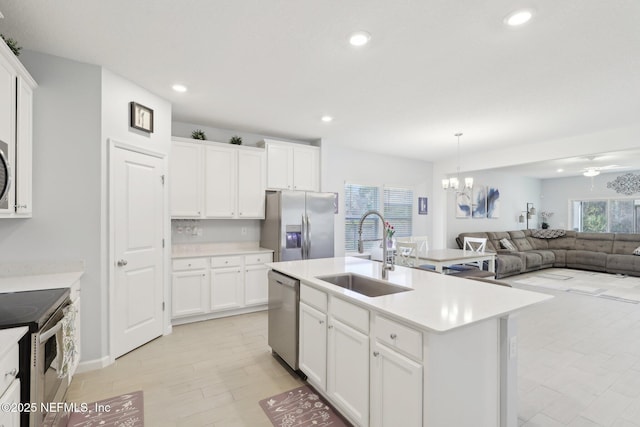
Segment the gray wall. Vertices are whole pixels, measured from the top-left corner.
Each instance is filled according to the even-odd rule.
[[[322,191],[339,192],[339,212],[335,217],[335,240],[336,256],[343,256],[344,252],[345,229],[344,225],[344,182],[363,184],[396,186],[413,188],[414,194],[413,235],[422,236],[432,236],[432,199],[431,195],[433,170],[433,166],[431,162],[359,151],[343,147],[336,143],[323,139],[321,155],[321,185]],[[417,215],[417,197],[429,197],[429,215]]]
[[[640,199],[640,194],[636,194],[632,196],[628,196],[616,192],[615,190],[607,188],[607,182],[613,181],[617,177],[624,174],[629,173],[629,171],[618,173],[602,173],[592,179],[587,177],[581,176],[551,179],[546,179],[542,181],[542,200],[543,210],[555,212],[549,223],[552,228],[569,228],[571,223],[569,216],[569,200],[609,199],[613,198],[618,199],[630,198],[631,199]],[[632,171],[637,175],[640,171]]]
[[[24,50],[19,58],[40,86],[34,92],[33,159],[33,219],[0,220],[0,250],[3,262],[75,261],[84,260],[86,273],[82,279],[82,344],[83,358],[99,358],[104,352],[100,331],[100,314],[103,310],[100,279],[101,265],[100,253],[101,163],[100,131],[101,109],[101,72],[100,67]]]
[[[446,246],[450,248],[456,248],[455,237],[462,232],[485,231],[503,231],[525,229],[527,225],[518,223],[518,216],[526,209],[526,202],[532,202],[537,210],[541,210],[541,181],[537,179],[487,171],[460,174],[462,182],[465,176],[472,176],[474,180],[474,186],[488,186],[497,187],[500,192],[500,216],[494,219],[480,218],[455,218],[455,203],[454,192],[449,189],[446,193],[447,236]],[[537,228],[538,217],[534,216],[529,222],[529,228]],[[439,191],[446,192],[440,189]]]

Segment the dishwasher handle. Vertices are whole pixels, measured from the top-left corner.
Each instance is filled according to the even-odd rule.
[[[268,271],[268,277],[270,282],[274,282],[280,285],[289,287],[294,288],[299,284],[299,280],[283,275],[272,270]]]

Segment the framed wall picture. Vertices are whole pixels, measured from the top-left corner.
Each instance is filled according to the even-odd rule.
[[[418,214],[421,215],[427,215],[428,213],[428,198],[426,197],[418,197]]]
[[[153,110],[147,107],[142,105],[135,102],[130,102],[130,127],[141,130],[149,133],[153,133]]]

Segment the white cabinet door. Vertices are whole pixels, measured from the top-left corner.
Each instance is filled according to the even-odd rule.
[[[245,298],[244,302],[247,306],[251,305],[264,304],[268,303],[268,280],[267,275],[269,268],[264,265],[250,265],[245,267],[245,275],[244,279],[245,285]]]
[[[309,147],[301,146],[293,148],[293,189],[300,191],[319,191],[319,149],[315,147]]]
[[[170,188],[171,192],[170,199],[170,208],[171,216],[180,218],[201,217],[203,200],[202,202],[203,186],[202,163],[203,147],[198,144],[173,141],[170,157]]]
[[[193,270],[189,271],[174,272],[172,275],[172,317],[177,317],[201,314],[205,313],[209,310],[208,301],[208,294],[209,284],[207,278],[206,270]]]
[[[285,145],[271,144],[266,144],[267,154],[267,187],[274,190],[285,189],[293,189],[292,185],[293,177],[293,152],[291,147]]]
[[[15,379],[0,399],[0,407],[4,408],[5,406],[9,405],[9,407],[16,407],[20,402],[20,379]],[[20,411],[0,410],[0,426],[5,427],[20,427]]]
[[[299,369],[306,374],[310,383],[322,390],[326,390],[326,372],[327,366],[326,362],[327,350],[327,330],[326,323],[327,315],[301,302],[299,306]]]
[[[369,337],[362,333],[334,319],[330,319],[328,335],[328,347],[327,390],[330,398],[359,425],[367,426],[369,419]]]
[[[237,177],[237,151],[231,148],[215,146],[205,146],[205,216],[208,218],[232,218],[236,215]]]
[[[32,211],[32,107],[33,91],[23,78],[18,77],[17,84],[17,103],[16,172],[16,199],[15,203],[17,216],[24,217],[31,217]]]
[[[243,303],[243,284],[241,267],[232,267],[228,268],[223,268],[211,269],[210,303],[211,311],[223,310],[242,307]]]
[[[264,152],[260,150],[238,150],[238,157],[237,189],[238,199],[238,218],[247,218],[264,219],[265,215],[266,161]]]
[[[371,426],[401,426],[405,427],[422,426],[423,382],[422,367],[423,366],[376,342],[372,347],[371,368]]]
[[[15,212],[15,118],[16,110],[15,99],[16,101],[15,89],[16,75],[13,68],[5,58],[0,55],[0,143],[0,148],[11,168],[9,195],[0,205],[0,215],[5,216],[12,216]]]

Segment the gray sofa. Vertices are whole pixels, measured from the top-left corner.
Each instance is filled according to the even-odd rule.
[[[640,246],[640,234],[606,233],[590,233],[571,231],[566,231],[564,236],[553,238],[538,238],[532,236],[532,230],[519,230],[503,232],[484,232],[462,233],[455,240],[462,249],[464,236],[487,238],[486,250],[495,251],[497,255],[496,260],[496,279],[536,270],[553,267],[561,267],[622,274],[636,276],[640,276],[640,256],[633,255],[633,251]],[[512,243],[514,250],[507,250],[501,242],[503,238]]]

